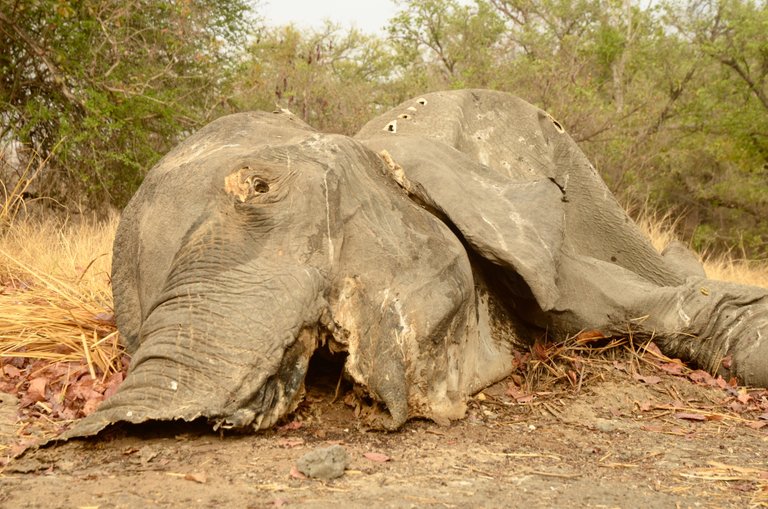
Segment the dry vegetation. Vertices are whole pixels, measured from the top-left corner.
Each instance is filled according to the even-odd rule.
[[[117,340],[112,317],[109,278],[111,255],[111,243],[117,221],[115,217],[102,222],[91,218],[59,220],[37,218],[15,222],[0,240],[0,298],[4,304],[0,308],[0,354],[5,358],[13,356],[47,359],[54,361],[87,361],[90,372],[109,373],[117,369],[113,353]]]
[[[736,252],[732,251],[724,254],[716,254],[712,255],[706,252],[699,255],[708,277],[712,279],[750,285],[754,285],[768,288],[768,263],[763,260],[750,260],[744,255],[739,256]],[[646,209],[638,215],[638,223],[641,228],[651,240],[655,248],[659,251],[663,250],[666,245],[677,238],[675,234],[675,219],[669,214],[663,214]]]
[[[110,283],[111,244],[118,216],[102,219],[80,214],[61,218],[46,216],[51,210],[31,210],[35,206],[15,200],[15,208],[7,195],[0,220],[0,391],[19,395],[25,423],[18,433],[22,447],[41,434],[56,433],[59,427],[92,411],[122,380],[127,363],[122,353],[113,317]]]

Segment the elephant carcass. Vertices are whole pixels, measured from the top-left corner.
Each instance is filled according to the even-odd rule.
[[[509,373],[512,346],[531,337],[530,328],[562,335],[598,327],[608,334],[626,331],[655,336],[666,353],[687,358],[711,370],[725,369],[719,361],[730,354],[729,369],[747,383],[768,384],[768,371],[764,366],[767,299],[765,290],[709,281],[657,254],[613,198],[589,162],[559,124],[546,113],[508,94],[486,91],[455,91],[432,94],[407,102],[366,125],[355,139],[321,134],[286,114],[246,113],[217,119],[166,156],[151,172],[123,214],[115,242],[113,281],[118,325],[134,362],[123,386],[93,414],[80,422],[64,437],[93,434],[112,422],[207,418],[217,426],[266,428],[297,406],[310,357],[319,345],[347,351],[345,373],[381,406],[369,419],[375,425],[392,429],[416,415],[441,421],[462,416],[467,396]]]
[[[488,296],[477,289],[469,256],[461,242],[445,224],[413,202],[391,178],[382,159],[351,138],[318,133],[300,121],[284,114],[244,113],[219,119],[186,140],[152,169],[122,215],[114,243],[113,288],[118,325],[132,361],[126,380],[115,395],[63,437],[93,434],[112,422],[209,418],[216,426],[266,428],[296,407],[303,394],[303,382],[312,352],[322,344],[347,352],[345,372],[381,407],[368,418],[372,425],[393,429],[414,415],[444,420],[463,416],[467,395],[505,376],[511,359],[512,332],[491,334]]]

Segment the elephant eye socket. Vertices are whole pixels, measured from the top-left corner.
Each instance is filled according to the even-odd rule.
[[[251,179],[250,185],[252,193],[267,193],[270,189],[269,184],[263,180],[255,177]]]
[[[253,174],[253,170],[248,165],[225,177],[224,190],[229,194],[235,197],[239,202],[244,203],[249,199],[257,195],[268,193],[270,190],[270,184],[264,179]]]

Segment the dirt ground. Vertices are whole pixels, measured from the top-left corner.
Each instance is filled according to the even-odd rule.
[[[112,428],[96,439],[82,440],[27,451],[0,470],[0,506],[10,508],[125,508],[148,507],[173,508],[207,507],[248,508],[277,507],[517,507],[676,508],[768,506],[768,430],[759,419],[727,410],[738,398],[735,392],[693,383],[689,378],[658,372],[639,377],[614,360],[577,384],[522,396],[509,389],[510,379],[487,389],[472,401],[467,418],[447,426],[417,420],[392,433],[363,430],[353,408],[342,401],[333,402],[334,389],[322,382],[310,387],[307,400],[281,428],[256,434],[217,434],[201,423]],[[345,448],[351,460],[343,476],[331,481],[301,479],[294,466],[302,454],[337,443]],[[12,438],[14,403],[7,398],[0,406],[0,436]]]

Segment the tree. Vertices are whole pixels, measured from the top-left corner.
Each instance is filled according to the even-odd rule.
[[[247,0],[85,0],[74,2],[59,0],[0,0],[0,123],[0,139],[16,139],[48,161],[48,193],[64,199],[87,199],[92,204],[105,201],[118,205],[126,202],[150,165],[176,141],[178,136],[209,120],[221,102],[233,48],[243,40]]]
[[[302,33],[292,26],[259,29],[238,72],[232,103],[236,109],[258,109],[270,111],[277,107],[289,109],[312,126],[324,131],[352,135],[366,121],[379,111],[390,108],[405,98],[392,83],[392,58],[383,41],[353,29],[345,32],[335,25],[327,24],[319,30]]]
[[[752,256],[768,253],[768,227],[763,220],[768,211],[768,92],[768,5],[763,1],[741,0],[695,0],[683,3],[670,1],[665,7],[669,27],[675,30],[678,38],[688,44],[700,66],[699,79],[693,81],[694,99],[689,101],[681,117],[680,130],[687,135],[677,149],[678,154],[669,172],[674,175],[679,194],[687,195],[688,206],[696,215],[702,225],[695,233],[695,242],[701,246],[737,245]]]
[[[430,83],[420,82],[422,88],[462,88],[470,86],[492,88],[497,84],[495,79],[498,48],[505,27],[501,19],[486,1],[478,1],[471,5],[465,5],[455,0],[410,0],[401,2],[402,10],[388,23],[389,38],[397,56],[397,62],[402,70],[400,76],[406,81],[418,83],[418,78],[427,78]]]

